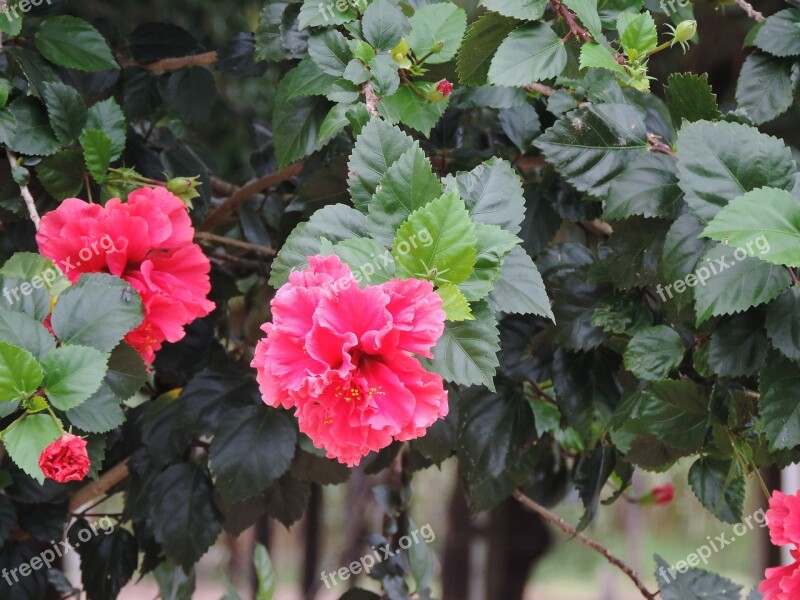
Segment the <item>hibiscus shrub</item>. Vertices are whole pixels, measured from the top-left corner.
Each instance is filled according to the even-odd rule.
[[[266,0],[257,19],[227,39],[203,24],[220,6],[193,4],[178,24],[149,22],[155,7],[1,1],[0,110],[0,259],[0,428],[4,450],[0,473],[0,598],[43,598],[49,587],[64,596],[75,592],[56,564],[6,579],[69,529],[71,541],[101,512],[116,525],[106,537],[80,545],[83,589],[90,600],[112,600],[134,575],[155,572],[165,589],[190,598],[193,567],[223,531],[237,535],[267,515],[288,526],[301,519],[314,486],[344,483],[355,466],[373,474],[389,469],[391,490],[381,489],[386,528],[369,539],[379,545],[408,528],[413,473],[455,457],[469,504],[478,513],[513,497],[542,514],[575,487],[585,510],[578,530],[629,489],[635,469],[667,471],[679,461],[690,462],[689,483],[699,503],[726,524],[742,521],[746,483],[763,468],[800,462],[797,394],[800,390],[800,203],[796,151],[787,135],[795,127],[800,11],[792,6],[765,18],[745,2],[723,18],[699,7],[640,1],[481,0],[480,5],[449,2]],[[733,31],[752,25],[736,87],[719,103],[707,76],[681,72],[680,60],[719,23]],[[431,597],[432,556],[422,544],[407,557],[370,573],[391,600]],[[657,581],[662,599],[761,597],[725,578],[694,568]],[[769,514],[772,541],[798,554],[798,497],[774,493]],[[798,564],[769,570],[760,590],[770,600],[796,596]],[[260,599],[272,596],[267,556],[259,549]],[[640,501],[664,505],[675,495],[667,484]],[[646,598],[656,592],[632,576]],[[354,590],[347,598],[379,597]]]

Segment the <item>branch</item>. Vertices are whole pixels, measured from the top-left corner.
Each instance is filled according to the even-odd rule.
[[[216,235],[208,232],[198,231],[194,236],[196,240],[203,240],[215,242],[248,250],[271,256],[275,256],[277,253],[273,248],[250,243],[234,239]]]
[[[204,66],[216,63],[218,59],[218,53],[214,51],[204,53],[179,57],[163,59],[149,64],[143,65],[135,61],[119,61],[122,67],[130,67],[137,66],[151,72],[160,71],[174,71],[187,66]]]
[[[561,0],[550,0],[550,2],[557,14],[565,20],[569,27],[569,32],[565,39],[565,40],[572,36],[576,36],[585,42],[588,42],[592,40],[591,34],[577,22],[575,16],[568,8],[564,6]]]
[[[209,213],[199,227],[197,231],[208,231],[212,230],[221,224],[226,216],[237,209],[248,199],[261,192],[293,177],[299,173],[304,163],[300,161],[280,170],[248,183],[243,188],[238,188],[219,206]]]
[[[20,185],[19,187],[20,191],[28,210],[31,221],[33,222],[36,230],[39,230],[41,220],[36,208],[34,199],[26,185]],[[19,166],[15,155],[7,148],[6,153],[8,161],[11,166],[12,170]]]
[[[371,80],[367,80],[363,87],[363,92],[365,96],[365,103],[369,113],[372,115],[379,116],[376,105],[377,105],[378,99],[375,93]]]
[[[655,152],[662,153],[672,157],[676,156],[674,152],[670,146],[659,139],[656,135],[651,133],[647,133],[647,140],[650,146],[649,151]]]
[[[530,93],[532,92],[536,92],[542,95],[542,96],[549,97],[556,93],[556,89],[546,85],[539,83],[532,83],[524,86],[525,91]]]
[[[765,19],[764,15],[760,12],[754,9],[754,7],[746,0],[735,0],[737,5],[745,12],[747,16],[753,19],[758,22],[764,21]]]
[[[574,537],[606,558],[608,562],[617,567],[632,580],[646,600],[654,600],[657,594],[649,591],[633,569],[611,553],[608,549],[584,534],[579,532],[560,517],[539,504],[518,490],[513,493],[514,498],[522,504],[535,512],[544,519],[560,529],[569,536]]]
[[[125,459],[111,469],[105,472],[99,479],[88,484],[76,492],[70,500],[69,508],[70,514],[74,514],[82,506],[96,498],[106,493],[117,484],[127,478],[129,474],[128,459]]]

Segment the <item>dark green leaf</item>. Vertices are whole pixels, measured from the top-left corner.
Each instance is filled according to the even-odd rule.
[[[193,125],[201,125],[209,119],[216,95],[216,88],[213,75],[207,69],[199,67],[185,67],[170,75],[166,90],[166,100],[178,113],[184,120]]]
[[[520,22],[516,19],[502,16],[496,13],[488,12],[471,25],[458,52],[457,65],[459,80],[462,84],[482,86],[487,83],[491,60],[501,44]],[[511,1],[514,6],[519,3]],[[532,0],[536,3],[540,0]]]
[[[764,51],[775,56],[783,57],[800,55],[800,8],[788,8],[769,17],[758,31],[753,42],[755,46]]]
[[[326,29],[319,32],[312,34],[309,40],[309,55],[321,70],[337,77],[341,77],[348,63],[353,57],[352,53],[345,37],[335,29]]]
[[[656,576],[659,584],[662,600],[739,600],[742,587],[725,578],[703,570],[695,568],[684,569],[682,573],[669,565],[657,554],[655,558],[657,565]]]
[[[71,545],[77,549],[81,557],[82,585],[89,599],[116,598],[124,585],[131,579],[138,565],[138,548],[136,539],[128,530],[119,526],[109,531],[101,529],[90,537],[88,541],[84,541],[83,531],[94,532],[88,521],[82,518],[75,521],[67,534]]]
[[[764,429],[771,451],[787,448],[792,448],[800,444],[800,403],[796,402],[800,391],[800,367],[797,363],[775,353],[771,353],[759,374],[759,411],[764,425]]]
[[[678,184],[676,164],[674,159],[662,154],[649,153],[644,155],[634,164],[630,165],[619,175],[611,181],[604,207],[604,219],[610,220],[621,219],[636,215],[647,217],[660,217],[675,218],[681,207],[683,194]]]
[[[726,523],[735,524],[741,522],[745,497],[745,479],[739,472],[737,464],[729,461],[701,457],[691,467],[688,475],[690,486],[700,502],[718,518]]]
[[[793,360],[800,360],[800,319],[800,287],[794,286],[784,292],[767,307],[766,330],[772,345],[787,357]]]
[[[111,162],[112,146],[112,141],[105,133],[100,130],[94,129],[85,129],[81,135],[80,142],[83,149],[83,155],[86,168],[95,180],[99,183],[104,183],[107,178],[107,173]]]
[[[55,153],[61,146],[51,128],[45,111],[39,102],[29,97],[19,97],[9,105],[8,109],[16,122],[16,134],[13,141],[8,147],[12,150],[23,154],[47,156]]]
[[[86,123],[87,115],[87,108],[82,98],[77,90],[71,86],[58,82],[49,82],[44,84],[44,95],[49,115],[50,123],[57,138],[61,144],[67,145],[75,141]]]
[[[678,367],[683,360],[685,349],[684,344],[679,334],[673,329],[667,326],[661,325],[637,331],[629,342],[624,355],[625,367],[640,379],[649,380],[655,380],[666,379],[670,372]]]
[[[516,246],[503,260],[500,279],[496,282],[493,289],[488,297],[488,301],[493,310],[500,312],[523,314],[533,314],[546,317],[556,322],[543,281],[534,263],[522,247]]]
[[[63,150],[53,155],[46,157],[36,166],[37,177],[49,194],[57,200],[76,197],[83,188],[84,180],[84,161],[80,152],[72,150]]]
[[[393,123],[402,123],[418,131],[424,136],[428,136],[431,130],[440,119],[448,105],[449,99],[442,102],[432,102],[427,99],[428,92],[434,84],[428,83],[401,84],[396,93],[379,101],[377,106],[379,113]]]
[[[37,30],[35,39],[37,48],[46,59],[60,66],[86,71],[98,71],[118,69],[120,68],[101,33],[87,22],[83,20],[72,16],[63,15],[49,18],[40,23]]]
[[[794,92],[792,82],[792,61],[778,59],[759,52],[753,52],[746,60],[742,68],[738,81],[736,91],[736,101],[739,106],[755,124],[761,124],[772,120],[788,110],[794,99]]]
[[[711,336],[708,359],[709,365],[717,375],[725,377],[752,376],[762,367],[769,346],[763,328],[763,317],[750,311],[732,317],[721,322]]]
[[[511,33],[501,44],[491,62],[488,74],[488,79],[491,84],[518,87],[560,75],[567,65],[568,55],[562,40],[547,24],[541,23],[521,25]]]
[[[691,73],[673,73],[668,76],[665,92],[668,106],[674,125],[679,128],[684,120],[691,122],[702,120],[714,121],[719,120],[722,116],[718,109],[716,96],[708,83],[708,74],[698,75]]]
[[[41,323],[27,315],[6,310],[0,310],[0,338],[4,342],[23,348],[32,354],[36,359],[40,360],[47,354],[55,349],[55,340],[52,335]]]

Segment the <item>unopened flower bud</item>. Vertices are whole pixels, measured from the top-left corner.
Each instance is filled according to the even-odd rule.
[[[685,20],[678,24],[674,32],[674,41],[678,43],[683,43],[687,42],[693,38],[697,32],[697,20]]]
[[[430,90],[428,94],[428,99],[432,102],[440,102],[446,99],[452,93],[453,85],[446,79],[442,79],[433,87]]]

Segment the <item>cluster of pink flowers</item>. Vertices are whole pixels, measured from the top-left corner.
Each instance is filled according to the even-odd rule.
[[[765,580],[760,584],[759,589],[765,600],[794,600],[800,597],[800,495],[787,495],[779,491],[774,491],[769,502],[770,508],[767,512],[767,522],[769,527],[771,540],[776,546],[793,546],[790,552],[794,560],[792,564],[780,567],[766,569]]]
[[[195,319],[207,315],[215,306],[206,298],[210,290],[210,263],[200,247],[193,242],[194,230],[183,202],[165,189],[144,187],[131,193],[125,203],[116,198],[110,200],[103,206],[78,199],[66,199],[57,209],[46,214],[42,219],[37,241],[41,254],[53,260],[73,283],[84,273],[106,272],[126,280],[140,295],[144,308],[144,321],[124,338],[150,364],[164,341],[176,342],[185,335],[184,327]]]
[[[308,269],[291,273],[288,283],[280,288],[271,303],[272,321],[261,328],[267,334],[258,344],[253,362],[264,401],[268,405],[295,409],[301,431],[308,435],[317,447],[326,449],[328,457],[355,467],[367,453],[386,447],[394,440],[409,440],[422,436],[428,427],[448,412],[447,394],[441,377],[425,370],[413,354],[432,357],[431,349],[442,334],[445,318],[440,299],[429,282],[415,279],[396,280],[360,289],[349,268],[336,256],[311,256]]]

